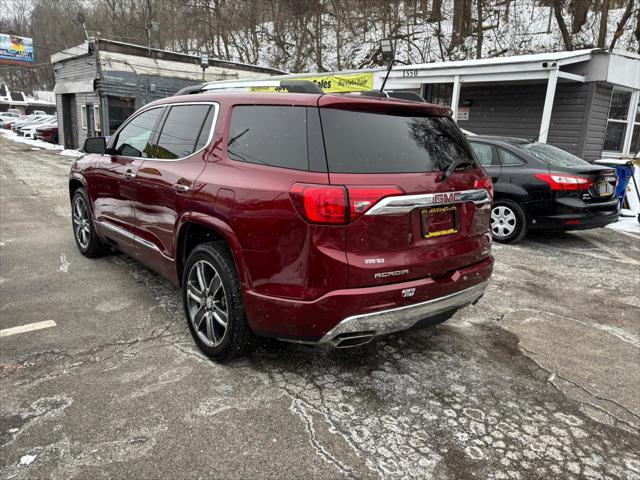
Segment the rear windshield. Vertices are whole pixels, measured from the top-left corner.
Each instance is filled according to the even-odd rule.
[[[458,160],[461,167],[477,167],[468,142],[453,121],[448,117],[409,116],[386,113],[374,113],[325,108],[320,108],[329,171],[337,173],[405,173],[444,170],[454,161]]]
[[[536,142],[532,143],[518,144],[518,147],[524,150],[538,159],[543,162],[553,166],[568,167],[581,167],[591,164],[559,148],[547,144]]]

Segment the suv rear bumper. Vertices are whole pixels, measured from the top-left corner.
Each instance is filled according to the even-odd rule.
[[[361,335],[366,341],[375,335],[390,333],[410,329],[428,318],[447,318],[457,310],[479,299],[487,287],[493,267],[493,259],[489,257],[480,262],[454,271],[436,279],[430,277],[406,282],[372,287],[355,288],[332,291],[313,301],[301,301],[267,296],[251,291],[245,293],[245,305],[249,323],[257,334],[306,343],[330,343],[337,345],[347,338],[351,339]]]
[[[339,347],[345,340],[351,341],[357,338],[365,341],[376,335],[387,334],[410,329],[419,322],[447,312],[453,312],[470,304],[477,301],[484,293],[489,283],[488,280],[467,289],[420,303],[395,308],[372,313],[357,315],[346,318],[339,323],[320,339],[318,343],[331,343]]]

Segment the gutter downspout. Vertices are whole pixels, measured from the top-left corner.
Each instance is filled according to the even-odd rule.
[[[109,123],[108,114],[108,109],[106,97],[103,96],[101,87],[97,87],[99,88],[95,89],[99,100],[100,108],[100,136],[106,136],[109,132],[104,129],[108,128]],[[95,48],[95,53],[98,77],[97,80],[101,81],[105,79],[104,78],[99,52],[99,38],[96,37],[94,40]]]

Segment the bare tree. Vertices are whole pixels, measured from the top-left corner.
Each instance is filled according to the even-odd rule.
[[[599,32],[597,46],[600,48],[605,48],[606,44],[606,39],[608,24],[609,4],[609,0],[600,0],[602,1],[600,9],[600,19]]]
[[[627,5],[623,14],[623,15],[617,25],[617,28],[613,35],[613,37],[609,48],[612,50],[614,49],[619,38],[623,35],[625,27],[628,21],[631,17],[633,12],[634,0],[627,0]]]
[[[557,24],[561,32],[562,37],[565,49],[569,51],[573,50],[573,46],[572,41],[562,14],[563,3],[562,0],[553,0],[553,8]]]

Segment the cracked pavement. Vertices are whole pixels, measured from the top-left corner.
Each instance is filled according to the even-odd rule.
[[[341,350],[265,341],[252,356],[223,365],[210,362],[195,348],[183,316],[179,293],[163,279],[125,256],[114,254],[94,261],[80,256],[73,242],[66,184],[72,159],[0,138],[0,329],[52,319],[57,327],[0,338],[0,479],[177,478],[265,478],[640,479],[640,237],[607,229],[556,235],[535,235],[515,246],[494,246],[496,268],[491,286],[479,304],[458,313],[451,321],[432,329],[389,336],[357,349]]]

